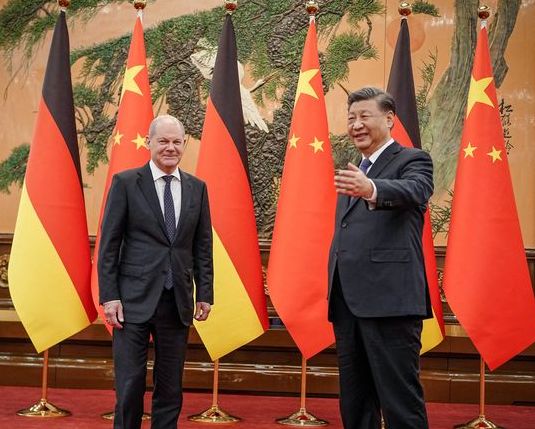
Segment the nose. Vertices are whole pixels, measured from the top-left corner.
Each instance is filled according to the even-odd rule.
[[[363,127],[362,122],[358,119],[356,119],[352,122],[351,127],[351,128],[357,130]]]

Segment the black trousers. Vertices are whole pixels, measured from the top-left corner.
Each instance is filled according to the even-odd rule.
[[[422,319],[410,317],[360,318],[353,315],[346,304],[338,279],[335,279],[330,301],[331,312],[335,335],[340,377],[340,408],[344,429],[381,429],[381,411],[385,422],[386,429],[428,429],[428,424],[422,388],[419,378],[419,354],[421,347],[420,339],[422,327]]]
[[[176,429],[178,417],[182,406],[182,379],[189,328],[180,321],[172,290],[164,290],[155,312],[147,323],[137,324],[124,322],[123,329],[113,329],[113,350],[115,374],[116,398],[114,429],[140,429],[143,410],[143,399],[146,388],[147,361],[150,336],[153,338],[155,353],[153,373],[154,386],[152,402],[151,429]]]

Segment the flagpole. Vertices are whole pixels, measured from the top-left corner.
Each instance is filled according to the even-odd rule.
[[[17,415],[27,417],[63,417],[70,416],[71,412],[66,410],[60,409],[48,402],[47,397],[48,373],[49,351],[47,348],[43,354],[42,388],[41,399],[36,403],[28,408],[17,411]]]
[[[481,428],[504,429],[503,427],[497,425],[485,417],[485,363],[482,356],[480,356],[480,373],[479,386],[480,390],[479,401],[479,416],[464,424],[455,425],[454,428],[459,429]],[[486,5],[480,5],[478,8],[478,16],[481,20],[481,28],[486,27],[488,19],[490,15],[490,8]]]
[[[43,418],[52,417],[65,417],[71,415],[70,411],[60,409],[48,402],[47,398],[48,378],[49,356],[49,351],[47,347],[43,353],[42,384],[41,399],[33,405],[27,408],[17,411],[17,415],[27,417],[39,417]],[[70,6],[71,0],[58,0],[57,2],[62,13],[66,13],[66,8]]]
[[[279,424],[293,426],[324,426],[329,425],[327,421],[318,418],[306,411],[306,385],[307,365],[307,361],[302,354],[301,373],[301,382],[300,405],[300,410],[287,417],[278,419],[275,421]]]
[[[219,359],[214,360],[213,390],[212,405],[206,410],[198,414],[188,416],[188,420],[198,423],[204,423],[219,424],[226,423],[226,424],[239,422],[242,419],[231,415],[219,408],[218,403],[218,389],[219,367]]]
[[[457,429],[469,429],[473,428],[486,429],[506,429],[502,427],[495,424],[491,420],[486,419],[485,414],[485,363],[482,357],[480,357],[480,393],[479,412],[479,416],[464,424],[455,425],[454,428]]]
[[[143,17],[143,11],[146,6],[147,0],[133,0],[132,3],[134,7],[137,11],[137,15],[142,23]],[[115,411],[106,412],[101,414],[101,418],[108,420],[113,420],[115,415]],[[143,412],[142,417],[142,421],[151,420],[151,414],[149,413]],[[105,328],[108,329],[108,327]]]

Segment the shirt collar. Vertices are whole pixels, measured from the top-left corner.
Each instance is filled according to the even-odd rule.
[[[386,143],[377,150],[368,158],[372,163],[373,164],[384,151],[389,146],[394,143],[394,139],[392,138],[390,138]]]
[[[154,182],[155,181],[165,176],[169,175],[161,170],[153,161],[152,158],[149,162],[149,166],[153,177]],[[181,180],[179,171],[178,166],[172,174],[169,174],[175,177],[180,181]]]

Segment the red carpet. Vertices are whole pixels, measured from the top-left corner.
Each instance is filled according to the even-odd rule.
[[[100,418],[100,414],[112,410],[115,392],[106,390],[49,389],[48,400],[55,405],[70,410],[73,415],[65,418],[49,419],[18,417],[15,412],[36,402],[40,396],[40,389],[36,388],[0,386],[0,429],[32,429],[36,428],[51,429],[111,429],[111,423]],[[220,395],[219,405],[225,410],[242,418],[243,421],[235,425],[236,429],[252,429],[283,428],[274,422],[275,418],[287,416],[299,408],[299,398],[288,398],[264,396]],[[430,429],[451,429],[453,425],[466,422],[477,415],[479,408],[475,405],[430,403],[428,407]],[[487,418],[508,429],[535,429],[535,407],[505,406],[487,406],[486,410]],[[179,424],[180,429],[196,429],[215,426],[198,424],[187,421],[186,416],[202,411],[211,405],[211,394],[185,393],[184,408]],[[307,410],[330,422],[329,428],[338,429],[342,428],[338,413],[338,403],[336,399],[309,398],[307,402]],[[144,422],[143,429],[150,429],[150,424]]]

